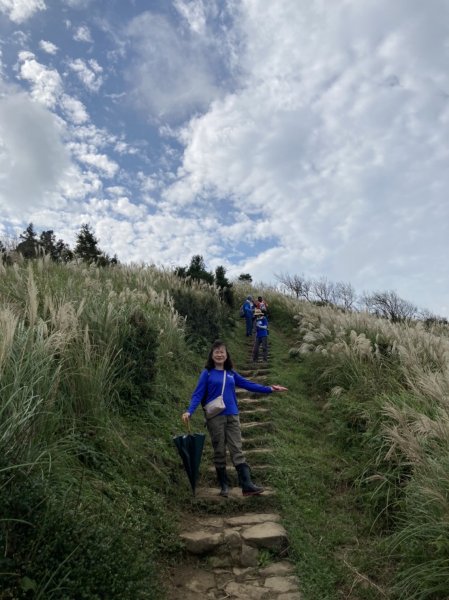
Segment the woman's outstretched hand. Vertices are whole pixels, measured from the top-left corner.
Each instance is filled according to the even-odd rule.
[[[273,391],[277,392],[281,392],[288,391],[288,388],[283,386],[277,385],[273,385],[271,386],[270,386]]]
[[[182,418],[183,423],[187,425],[190,419],[190,415],[191,416],[189,412],[184,412],[186,413],[183,413],[181,418]]]

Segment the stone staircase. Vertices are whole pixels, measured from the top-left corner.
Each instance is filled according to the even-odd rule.
[[[244,390],[237,390],[242,430],[243,449],[255,483],[264,487],[263,495],[244,497],[237,483],[237,478],[233,468],[227,467],[232,486],[228,499],[218,495],[219,489],[215,480],[215,469],[207,457],[210,441],[206,442],[201,471],[201,481],[196,491],[194,512],[185,519],[188,525],[180,535],[186,554],[186,563],[174,570],[168,600],[300,600],[298,580],[294,572],[294,566],[288,559],[288,539],[279,514],[275,511],[276,503],[275,491],[269,486],[271,464],[269,460],[272,453],[270,441],[274,427],[270,419],[270,395],[251,394]],[[265,384],[269,383],[269,367],[265,365],[249,365],[239,371],[244,377]]]

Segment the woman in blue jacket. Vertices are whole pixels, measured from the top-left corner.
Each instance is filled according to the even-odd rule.
[[[228,496],[229,486],[226,470],[226,446],[231,454],[231,460],[238,473],[239,481],[244,496],[257,495],[263,493],[263,488],[255,485],[251,480],[249,467],[245,459],[242,449],[241,430],[235,388],[239,387],[252,392],[267,394],[274,392],[287,391],[287,388],[278,385],[264,386],[245,379],[233,369],[233,364],[225,343],[220,340],[216,340],[211,347],[205,367],[200,376],[187,410],[182,416],[183,423],[187,423],[200,403],[206,404],[221,395],[222,391],[225,407],[221,413],[207,420],[207,426],[211,439],[214,452],[214,460],[221,496]]]

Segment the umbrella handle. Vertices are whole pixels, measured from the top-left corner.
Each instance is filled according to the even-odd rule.
[[[191,431],[190,420],[191,419],[187,420],[186,427],[189,434],[191,434]]]

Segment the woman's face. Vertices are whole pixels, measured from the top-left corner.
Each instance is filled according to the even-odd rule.
[[[226,348],[223,344],[214,349],[212,353],[212,358],[216,366],[223,366],[227,358],[227,353]]]

